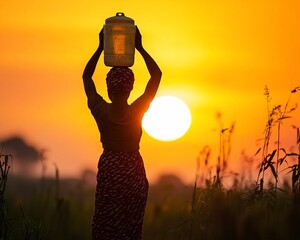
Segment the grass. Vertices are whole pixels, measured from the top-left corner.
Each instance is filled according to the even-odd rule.
[[[7,212],[5,194],[7,184],[8,174],[10,168],[9,163],[9,159],[13,157],[10,155],[2,155],[2,150],[1,148],[0,157],[0,168],[1,172],[0,179],[0,239],[6,239],[8,235],[8,229]]]
[[[280,140],[284,129],[281,125],[291,117],[295,108],[289,106],[291,98],[300,88],[293,89],[286,103],[282,106],[269,107],[270,101],[270,93],[267,87],[265,91],[268,108],[267,122],[261,147],[250,157],[243,154],[244,168],[240,174],[232,174],[228,168],[231,150],[231,139],[234,132],[234,124],[225,129],[220,123],[219,151],[215,166],[211,161],[212,149],[208,146],[203,147],[197,158],[197,165],[194,186],[188,186],[184,184],[175,176],[162,176],[157,183],[150,187],[149,195],[144,224],[144,240],[172,240],[225,239],[299,239],[300,219],[300,132],[299,127],[293,126],[296,138],[295,143],[296,147],[293,152],[286,150]],[[1,181],[0,196],[1,224],[0,239],[57,239],[91,239],[91,219],[94,202],[94,187],[88,186],[85,181],[76,179],[70,180],[60,178],[58,168],[54,165],[55,178],[45,178],[43,173],[41,179],[22,179],[15,176],[8,177],[10,155],[1,155]],[[231,187],[224,187],[225,177],[229,175],[233,178]],[[252,173],[250,169],[254,164],[258,165],[256,172]],[[277,139],[275,147],[270,144],[273,138]]]
[[[230,128],[226,139],[224,135],[228,129],[221,128],[220,135],[220,143],[219,154],[214,177],[203,177],[205,173],[200,172],[199,162],[204,162],[205,164],[202,171],[207,171],[210,153],[210,149],[206,147],[201,151],[198,160],[198,165],[193,194],[190,223],[189,238],[187,239],[295,239],[299,238],[298,228],[300,227],[299,215],[300,211],[299,184],[300,178],[300,139],[299,128],[294,126],[297,133],[296,144],[298,148],[298,153],[292,152],[288,153],[281,145],[280,141],[281,127],[284,120],[290,118],[289,114],[293,112],[295,108],[288,109],[291,95],[299,91],[299,87],[292,90],[283,110],[280,105],[276,106],[270,111],[268,109],[268,119],[265,130],[265,135],[262,147],[257,150],[255,157],[261,152],[261,161],[259,165],[257,179],[254,184],[241,186],[237,180],[231,189],[224,189],[222,185],[222,172],[226,172],[226,164],[230,151],[230,141],[234,126]],[[277,138],[276,148],[270,150],[270,143],[274,127],[277,127]],[[290,183],[283,178],[280,188],[279,183],[281,175],[285,170],[290,170]],[[265,93],[268,105],[270,101],[270,94],[267,87]],[[295,163],[290,165],[290,162],[294,162],[295,158],[299,160]],[[269,180],[268,186],[264,183]],[[283,163],[287,164],[283,168]]]

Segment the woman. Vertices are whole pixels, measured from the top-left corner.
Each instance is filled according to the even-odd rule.
[[[139,144],[142,133],[142,129],[141,125],[143,116],[147,110],[156,93],[159,86],[162,73],[157,64],[142,46],[142,37],[137,27],[136,30],[136,48],[143,58],[150,74],[150,78],[143,94],[130,105],[127,103],[130,93],[133,88],[134,78],[133,72],[128,67],[113,67],[107,74],[106,80],[108,95],[112,103],[107,103],[97,92],[92,78],[98,61],[103,49],[103,28],[99,34],[100,42],[98,48],[87,64],[84,71],[83,76],[84,89],[88,99],[88,105],[100,131],[100,139],[103,147],[103,151],[98,164],[97,184],[95,198],[95,208],[92,223],[92,239],[111,240],[141,240],[144,215],[148,191],[148,182],[146,176],[142,157],[139,152]]]

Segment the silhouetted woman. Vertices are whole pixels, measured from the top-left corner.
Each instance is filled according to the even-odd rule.
[[[143,58],[150,74],[150,78],[143,94],[131,104],[126,103],[133,87],[134,79],[134,74],[128,67],[113,67],[107,74],[106,80],[108,95],[111,103],[106,102],[97,92],[95,85],[92,79],[96,66],[103,49],[103,29],[99,35],[100,42],[96,51],[87,64],[83,74],[84,89],[88,99],[88,105],[100,131],[100,138],[103,148],[103,152],[100,157],[98,165],[97,184],[95,198],[95,208],[92,223],[92,238],[99,240],[141,240],[144,214],[145,210],[148,192],[148,182],[146,176],[142,157],[139,152],[139,145],[142,132],[141,122],[144,114],[148,108],[156,93],[159,86],[162,73],[158,66],[152,58],[143,47],[141,35],[137,27],[136,32],[136,48]]]

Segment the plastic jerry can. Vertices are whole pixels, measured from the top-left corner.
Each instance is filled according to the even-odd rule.
[[[105,22],[104,29],[104,64],[107,66],[120,66],[129,67],[134,64],[135,44],[135,37],[136,27],[134,24],[134,20],[130,18],[125,16],[123,12],[119,12],[113,17],[107,18]]]

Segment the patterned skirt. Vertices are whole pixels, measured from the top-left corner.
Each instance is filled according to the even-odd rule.
[[[124,152],[104,151],[100,158],[98,166],[97,183],[95,198],[95,208],[92,223],[92,240],[141,240],[142,236],[143,222],[149,186],[146,176],[142,157],[139,152]]]

